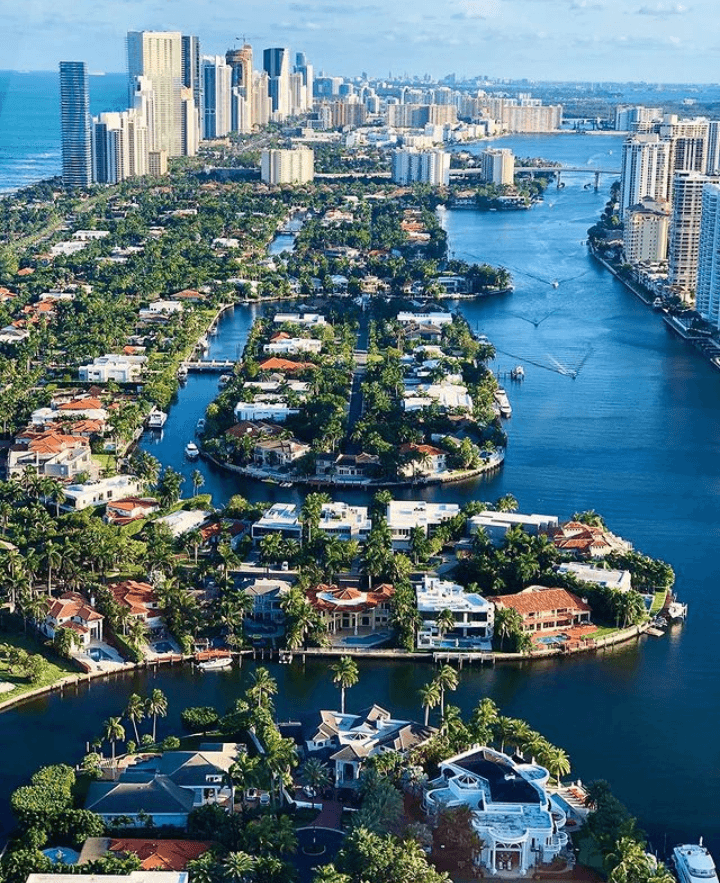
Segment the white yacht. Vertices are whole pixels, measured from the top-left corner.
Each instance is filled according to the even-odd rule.
[[[232,657],[228,656],[221,657],[217,657],[198,663],[198,668],[204,671],[216,671],[225,669],[232,666]]]
[[[196,435],[202,435],[205,431],[206,425],[206,421],[204,417],[202,417],[197,421],[196,428]]]
[[[148,427],[151,429],[162,429],[167,419],[168,415],[160,409],[154,408],[150,413],[148,419]]]
[[[512,408],[504,388],[498,387],[494,395],[496,401],[500,410],[500,415],[504,418],[508,418],[512,416]]]
[[[226,386],[233,378],[232,374],[222,374],[219,379],[219,386],[222,387]]]
[[[524,369],[522,365],[516,365],[510,372],[511,379],[518,381],[524,380],[525,374]]]
[[[189,442],[185,448],[185,455],[188,460],[197,460],[200,452],[198,446],[193,442]]]
[[[702,844],[702,837],[699,844],[679,845],[673,851],[673,859],[680,883],[718,883],[718,877],[714,862],[708,850]]]

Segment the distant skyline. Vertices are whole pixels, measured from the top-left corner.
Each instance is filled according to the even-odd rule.
[[[348,77],[366,71],[373,78],[399,74],[443,76],[453,72],[459,77],[482,75],[516,79],[719,83],[717,60],[720,48],[716,4],[711,0],[447,0],[417,0],[400,8],[371,0],[348,4],[318,0],[246,0],[241,4],[224,4],[211,0],[72,0],[71,4],[48,0],[25,0],[0,4],[0,32],[3,36],[2,68],[18,70],[55,70],[60,60],[85,60],[90,70],[112,72],[125,70],[124,38],[127,30],[176,30],[200,36],[204,53],[222,53],[245,36],[257,51],[272,44],[305,51],[317,70]]]

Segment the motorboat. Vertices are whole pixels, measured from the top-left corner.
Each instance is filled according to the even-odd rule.
[[[179,381],[183,382],[187,380],[188,376],[188,369],[186,365],[181,364],[177,371],[177,377]]]
[[[232,379],[232,374],[222,374],[219,379],[219,386],[222,387],[226,386]]]
[[[555,280],[553,280],[551,284],[553,288],[557,289],[558,288],[560,283],[559,282],[556,278]]]
[[[206,422],[205,418],[201,417],[197,422],[196,427],[196,435],[200,435],[204,434],[206,426]]]
[[[659,310],[663,308],[663,302],[662,298],[658,297],[657,296],[654,300],[652,305],[654,310]]]
[[[157,430],[162,429],[166,422],[168,415],[160,409],[154,408],[150,413],[148,419],[148,426],[150,429]]]
[[[501,417],[506,418],[510,418],[512,415],[512,408],[504,388],[498,387],[495,392],[494,396],[499,408]]]
[[[232,666],[232,656],[222,656],[209,659],[198,663],[198,668],[204,671],[217,671],[226,669]]]
[[[512,369],[510,373],[511,379],[516,381],[520,381],[524,380],[525,376],[524,369],[522,365],[517,365]]]
[[[699,844],[680,845],[673,849],[673,859],[680,883],[718,883],[718,876],[714,862],[707,848],[703,846],[701,837]]]
[[[188,460],[197,460],[200,452],[198,446],[193,442],[189,442],[185,448],[185,455]]]

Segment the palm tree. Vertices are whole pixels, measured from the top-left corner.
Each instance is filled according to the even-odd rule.
[[[334,665],[330,667],[334,673],[333,682],[340,685],[341,695],[341,714],[345,714],[345,691],[358,683],[359,677],[358,667],[355,661],[349,656],[344,656]]]
[[[314,799],[316,795],[320,793],[329,785],[331,780],[329,771],[326,765],[317,758],[310,757],[303,765],[300,771],[301,780],[313,791],[313,809],[315,805]]]
[[[427,727],[429,723],[429,718],[430,710],[440,704],[441,698],[441,694],[440,685],[437,680],[432,680],[419,689],[422,707],[424,708],[424,725]]]
[[[441,643],[446,634],[452,630],[455,626],[455,620],[453,612],[446,608],[439,612],[436,618],[436,626]]]
[[[278,693],[278,684],[272,677],[267,669],[259,666],[251,676],[252,684],[248,691],[248,695],[256,699],[257,708],[269,706],[271,700],[270,697]]]
[[[112,760],[115,761],[115,746],[117,741],[121,741],[125,739],[125,730],[122,725],[120,717],[111,717],[103,723],[103,738],[110,742],[112,754]]]
[[[165,695],[160,689],[154,689],[150,697],[146,702],[146,714],[152,717],[153,721],[152,732],[152,737],[154,743],[156,740],[156,727],[157,717],[166,717],[168,709],[168,703]]]
[[[256,864],[256,859],[247,853],[240,851],[236,851],[228,854],[222,865],[225,878],[233,883],[243,883],[248,880],[254,869]]]
[[[299,519],[306,527],[307,533],[306,539],[309,544],[312,540],[312,533],[318,526],[322,512],[323,505],[330,502],[330,498],[328,494],[324,493],[309,493],[306,498],[301,508]]]
[[[49,538],[44,544],[42,550],[42,556],[47,572],[47,589],[48,595],[52,595],[52,582],[53,570],[60,567],[62,563],[61,548]]]
[[[491,741],[493,730],[497,722],[499,715],[497,705],[490,699],[486,697],[479,702],[472,714],[470,721],[470,726],[475,740],[482,744],[486,744]]]
[[[445,690],[454,691],[457,689],[459,683],[458,674],[452,667],[446,664],[441,667],[435,679],[437,681],[440,691],[440,705],[441,717],[444,717],[445,701]]]
[[[565,751],[558,747],[553,746],[545,759],[545,764],[552,777],[555,778],[557,785],[559,786],[561,776],[569,774],[571,769],[570,759]]]
[[[136,744],[139,744],[140,740],[137,724],[144,719],[146,711],[146,705],[142,698],[137,694],[133,693],[129,698],[125,711],[125,716],[131,723],[133,727],[135,736]]]
[[[193,489],[194,496],[197,496],[198,490],[204,485],[205,481],[203,474],[197,469],[193,471],[191,478]]]
[[[495,739],[500,741],[500,752],[504,753],[506,740],[511,737],[514,731],[514,719],[509,717],[500,715],[497,718],[493,728]]]

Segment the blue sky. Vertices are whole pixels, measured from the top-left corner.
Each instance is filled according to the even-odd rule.
[[[375,0],[241,0],[0,0],[0,32],[3,44],[0,67],[7,69],[55,69],[60,58],[87,60],[91,70],[124,70],[123,37],[129,29],[175,29],[200,35],[204,52],[222,53],[244,34],[257,50],[269,45],[285,45],[305,52],[318,69],[347,76],[365,71],[379,77],[388,73],[486,75],[497,77],[580,80],[642,80],[652,82],[719,82],[720,37],[715,0],[451,0],[421,0],[386,2]]]

